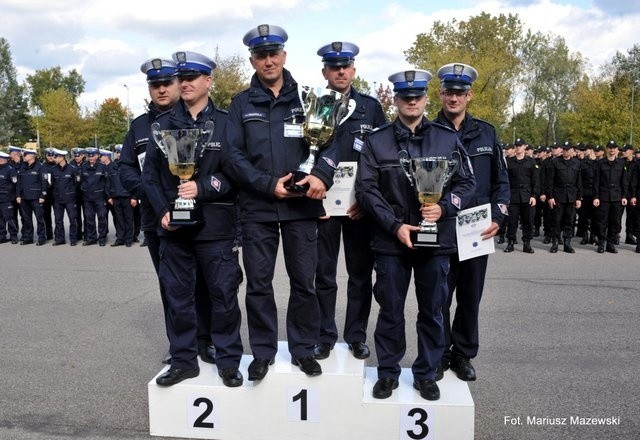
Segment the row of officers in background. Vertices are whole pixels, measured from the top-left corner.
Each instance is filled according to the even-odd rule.
[[[514,144],[504,147],[511,189],[508,220],[503,226],[498,243],[508,242],[503,252],[514,252],[519,226],[522,230],[523,252],[534,253],[530,243],[533,237],[540,236],[542,227],[544,244],[550,244],[549,252],[556,253],[562,243],[564,252],[575,253],[571,239],[575,236],[581,237],[580,245],[596,244],[598,253],[617,253],[616,245],[620,243],[623,216],[626,210],[625,243],[636,245],[635,252],[640,253],[637,238],[640,234],[640,159],[640,152],[627,144],[620,146],[612,139],[604,147],[567,142],[546,147],[531,148],[523,139],[517,139]]]
[[[106,245],[109,228],[109,211],[113,217],[116,239],[110,246],[132,246],[139,232],[138,200],[132,197],[120,183],[118,161],[121,147],[117,145],[115,153],[109,150],[91,147],[83,149],[75,147],[71,152],[73,159],[69,160],[69,152],[55,148],[46,148],[43,160],[38,159],[38,152],[32,149],[9,146],[8,152],[0,151],[0,243],[6,243],[41,246],[51,240],[54,246],[68,243],[65,229],[65,214],[69,225],[68,242],[73,247],[81,241],[83,245]]]

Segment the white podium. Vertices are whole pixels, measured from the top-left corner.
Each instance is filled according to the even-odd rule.
[[[255,383],[247,381],[247,367],[253,357],[244,355],[240,367],[246,382],[240,387],[228,388],[223,385],[215,365],[200,363],[200,375],[170,387],[160,387],[155,382],[155,376],[148,384],[150,435],[159,436],[228,440],[317,440],[324,439],[339,440],[351,438],[373,440],[459,440],[474,439],[474,404],[467,385],[448,370],[438,383],[442,398],[433,402],[422,399],[412,385],[413,381],[410,369],[403,369],[398,388],[389,399],[374,399],[370,394],[378,376],[375,368],[365,368],[364,361],[353,358],[345,343],[337,344],[328,359],[319,361],[323,370],[322,376],[308,377],[291,364],[286,342],[280,341],[275,361],[264,380]]]

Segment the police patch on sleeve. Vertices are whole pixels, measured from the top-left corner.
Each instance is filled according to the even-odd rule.
[[[461,209],[461,201],[460,197],[455,194],[452,193],[451,196],[451,202],[456,208]]]
[[[501,213],[506,216],[508,215],[508,209],[507,205],[503,204],[498,204],[498,206],[500,210]]]
[[[220,192],[221,186],[221,181],[214,176],[211,176],[211,179],[210,184],[216,191]]]
[[[331,168],[335,169],[337,168],[335,163],[332,159],[327,157],[323,157],[323,159]]]

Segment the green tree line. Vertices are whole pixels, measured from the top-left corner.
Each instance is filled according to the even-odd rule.
[[[597,144],[613,139],[620,143],[632,142],[634,121],[638,115],[635,97],[640,81],[640,44],[635,44],[624,53],[619,52],[596,74],[588,74],[587,61],[580,54],[569,49],[563,37],[526,30],[517,15],[493,15],[483,12],[466,20],[436,21],[429,29],[417,34],[412,45],[404,54],[406,60],[417,68],[429,70],[434,76],[440,66],[453,62],[469,63],[479,71],[479,78],[474,84],[474,98],[469,109],[472,114],[494,124],[503,142],[508,143],[519,137],[534,145],[548,145],[566,140]],[[12,143],[19,145],[37,137],[41,145],[63,148],[93,144],[106,145],[121,143],[127,130],[129,115],[126,107],[116,98],[108,98],[94,109],[81,109],[77,102],[87,83],[77,71],[62,72],[59,66],[41,70],[27,76],[23,84],[18,83],[8,41],[0,37],[0,147]],[[215,60],[218,66],[214,73],[214,85],[209,94],[216,105],[227,109],[233,95],[248,86],[246,59],[237,55],[222,59],[216,49]],[[360,91],[376,94],[390,118],[394,116],[393,93],[389,85],[381,83],[372,89],[364,79],[357,77],[354,83]],[[428,117],[433,118],[439,109],[438,82],[435,77],[429,87],[430,104],[427,109]]]

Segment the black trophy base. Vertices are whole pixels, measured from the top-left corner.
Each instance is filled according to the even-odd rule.
[[[296,183],[308,176],[307,172],[299,171],[292,171],[293,175],[284,185],[285,189],[291,192],[300,193],[306,193],[309,189],[309,184],[297,185]]]
[[[195,226],[204,222],[202,212],[199,208],[191,209],[175,209],[175,208],[170,211],[170,217],[169,226]]]
[[[440,247],[438,240],[438,236],[437,232],[412,231],[410,235],[412,243],[414,247],[423,247],[436,248]]]

